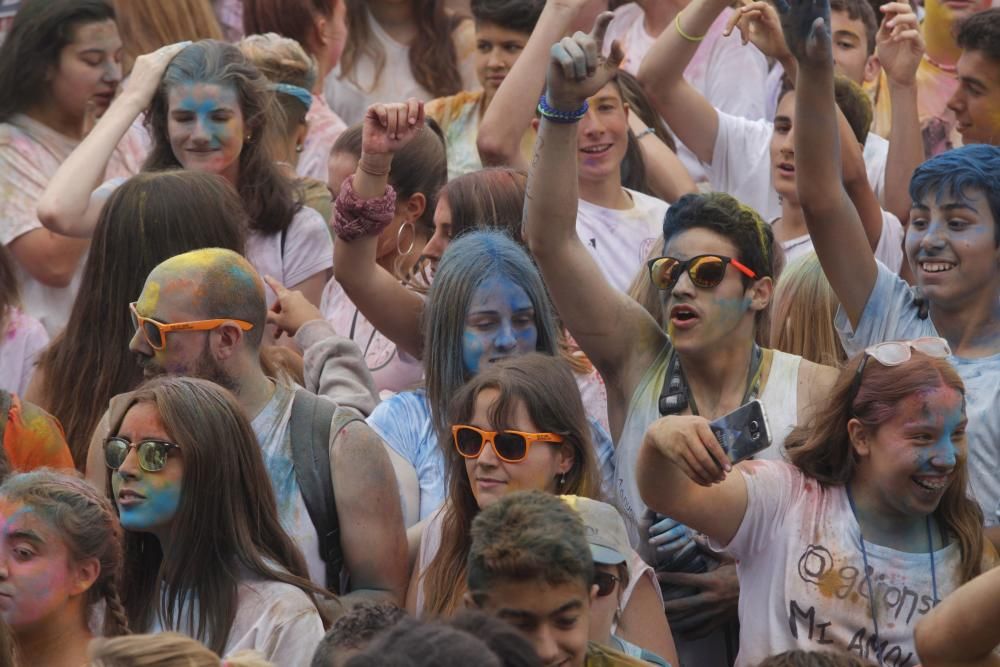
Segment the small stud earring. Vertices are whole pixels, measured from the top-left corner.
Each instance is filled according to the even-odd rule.
[[[304,149],[304,145],[301,144],[297,144],[295,148],[296,153],[302,153]]]

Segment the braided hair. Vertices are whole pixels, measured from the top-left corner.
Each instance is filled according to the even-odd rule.
[[[29,506],[48,521],[63,539],[71,558],[76,561],[94,558],[100,563],[100,573],[86,595],[88,613],[98,601],[104,599],[107,609],[104,621],[103,636],[115,636],[129,634],[127,618],[120,596],[119,589],[123,566],[123,532],[109,501],[81,478],[45,469],[10,476],[0,487],[0,497]]]

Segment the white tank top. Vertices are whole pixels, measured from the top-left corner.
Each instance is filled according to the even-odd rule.
[[[634,520],[628,521],[634,547],[639,539],[634,529],[647,508],[640,498],[634,472],[644,435],[649,425],[661,416],[658,405],[671,347],[666,344],[638,384],[630,401],[626,420],[616,449],[615,464],[615,490],[618,506]],[[797,422],[797,395],[798,373],[801,357],[774,350],[770,370],[760,399],[766,413],[772,437],[772,445],[758,455],[759,459],[783,459],[785,439]]]

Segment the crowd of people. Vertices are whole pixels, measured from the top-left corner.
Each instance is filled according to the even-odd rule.
[[[972,0],[4,0],[0,14],[0,667],[347,666],[676,667],[1000,666],[1000,305],[1000,7]]]

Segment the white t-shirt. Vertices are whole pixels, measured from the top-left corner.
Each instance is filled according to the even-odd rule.
[[[741,524],[726,550],[738,560],[737,569],[740,582],[739,613],[741,628],[737,667],[757,664],[766,657],[790,650],[845,650],[872,664],[879,664],[872,638],[875,628],[871,618],[868,582],[874,587],[877,626],[885,667],[913,667],[919,663],[912,637],[915,625],[935,604],[930,554],[902,552],[865,541],[870,576],[866,579],[858,525],[843,486],[824,487],[785,462],[750,461],[739,468],[747,483],[748,505]],[[961,553],[954,539],[946,548],[937,543],[933,554],[937,602],[958,587]]]
[[[253,231],[248,235],[246,246],[246,257],[261,276],[270,275],[287,287],[291,288],[319,272],[331,269],[333,265],[333,244],[329,229],[321,215],[311,208],[303,207],[294,217],[288,228],[283,233],[265,234]],[[270,306],[276,299],[275,293],[265,284],[266,299]],[[284,252],[282,252],[282,239],[284,239]]]
[[[263,654],[265,659],[275,665],[308,665],[324,632],[322,622],[314,604],[302,590],[289,584],[261,579],[248,575],[238,586],[238,607],[222,657],[244,650],[253,649]],[[157,633],[171,630],[194,637],[194,628],[186,623],[186,608],[174,616],[178,623],[176,627],[166,628],[158,614],[148,632]],[[199,618],[195,608],[195,619]]]
[[[767,221],[773,221],[781,216],[781,203],[773,185],[770,155],[770,143],[774,128],[773,122],[762,120],[749,120],[718,111],[718,130],[711,163],[707,166],[710,181],[716,190],[727,193],[756,210]],[[872,139],[870,134],[864,150],[865,161],[870,184],[877,195],[884,189],[885,164],[889,144],[880,138]],[[893,226],[891,221],[885,221],[886,216],[891,216],[897,226],[900,222],[890,213],[883,211],[884,225]]]
[[[948,359],[964,382],[966,392],[969,486],[973,497],[979,502],[984,512],[986,525],[998,525],[1000,505],[1000,435],[1000,354],[981,358],[965,358],[952,356]],[[920,319],[910,286],[879,262],[877,278],[857,327],[854,331],[845,313],[839,308],[834,322],[847,355],[852,357],[867,347],[884,341],[909,340],[924,336],[940,336],[931,319]]]
[[[349,125],[361,122],[369,105],[379,102],[388,103],[401,102],[413,97],[427,102],[435,96],[414,79],[409,60],[409,46],[393,39],[370,13],[366,11],[368,24],[373,39],[380,44],[385,54],[384,66],[375,86],[375,61],[364,54],[356,60],[354,71],[354,78],[357,84],[344,74],[339,63],[328,75],[324,82],[324,96],[332,111]],[[480,88],[475,72],[475,63],[471,53],[458,53],[458,62],[464,90],[476,90]]]
[[[326,566],[320,552],[318,533],[310,517],[296,477],[291,452],[291,431],[289,426],[294,389],[277,384],[271,399],[253,420],[251,425],[257,437],[276,499],[279,518],[284,529],[296,544],[305,558],[310,578],[318,586],[326,588]]]
[[[0,312],[0,321],[6,321],[6,326],[0,333],[0,389],[21,395],[25,393],[35,370],[37,358],[49,343],[49,336],[40,322],[36,319],[26,314],[20,308],[12,307],[7,310],[6,317]]]
[[[898,274],[904,260],[903,243],[905,232],[898,218],[890,212],[882,210],[882,231],[875,252],[875,257],[893,271]],[[808,234],[782,242],[787,263],[814,251],[814,247],[810,236]]]
[[[579,199],[576,229],[579,237],[589,250],[608,281],[615,288],[625,292],[638,271],[642,268],[653,245],[662,241],[662,233],[664,217],[669,205],[662,200],[628,189],[624,189],[632,199],[632,207],[624,210],[608,209]]]
[[[753,119],[763,118],[765,113],[765,82],[768,70],[766,57],[756,49],[742,46],[738,34],[727,38],[723,34],[726,23],[733,10],[727,8],[717,18],[707,32],[684,71],[684,78],[714,106],[736,116]],[[641,62],[657,38],[646,31],[644,24],[645,13],[638,4],[629,3],[616,8],[604,42],[606,54],[614,40],[618,40],[627,55],[621,67],[632,74],[637,73]],[[696,181],[704,181],[707,177],[705,169],[689,149],[678,141],[678,156]],[[674,29],[672,23],[667,29]]]

